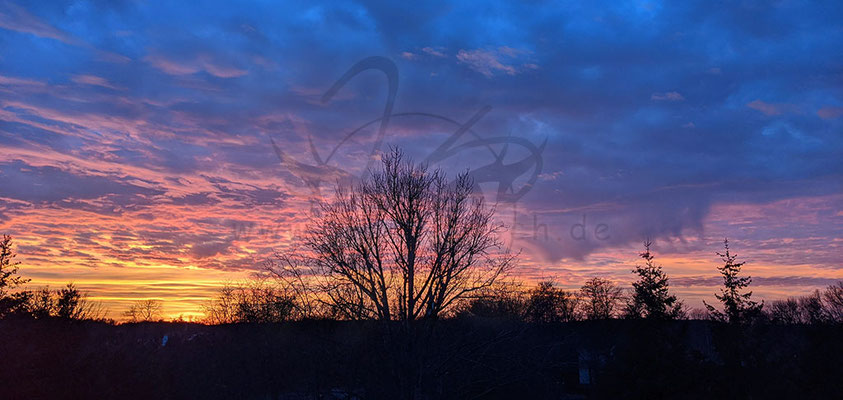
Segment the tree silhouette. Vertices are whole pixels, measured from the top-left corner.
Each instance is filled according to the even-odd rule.
[[[65,287],[56,292],[55,309],[55,316],[62,319],[76,320],[97,319],[101,319],[105,313],[100,304],[92,302],[88,300],[87,294],[83,293],[72,283],[68,283]]]
[[[843,280],[833,285],[828,286],[826,290],[823,293],[823,299],[828,309],[830,320],[837,322],[843,322]]]
[[[675,295],[670,294],[668,278],[659,265],[655,264],[654,257],[650,249],[652,243],[649,239],[644,242],[644,251],[639,256],[645,260],[645,265],[637,265],[633,271],[639,276],[638,280],[632,284],[633,288],[632,296],[626,307],[626,316],[630,318],[643,318],[660,320],[675,319],[683,315],[682,304]]]
[[[736,262],[738,256],[730,252],[728,240],[727,237],[724,241],[725,253],[717,253],[725,264],[717,268],[723,277],[724,284],[724,288],[720,289],[720,294],[715,294],[715,296],[723,305],[723,310],[721,311],[705,302],[704,303],[709,312],[714,319],[734,323],[739,323],[744,322],[748,319],[758,315],[763,305],[751,300],[752,291],[742,293],[751,284],[751,277],[738,277],[740,271],[745,262]]]
[[[810,324],[818,324],[827,322],[830,318],[828,311],[823,303],[822,296],[818,289],[813,292],[813,293],[799,298],[799,305],[803,312],[804,318],[804,322]]]
[[[804,320],[798,299],[793,297],[782,300],[775,300],[771,302],[768,311],[768,317],[772,322],[780,324],[795,324],[802,323]]]
[[[457,308],[454,314],[458,316],[473,316],[484,317],[517,319],[523,316],[525,305],[525,301],[523,294],[517,288],[515,284],[496,284],[496,285],[479,291],[469,299],[465,299]]]
[[[161,318],[162,304],[160,300],[150,299],[139,300],[130,306],[129,310],[128,310],[122,314],[130,320],[128,321],[134,322],[155,321]]]
[[[609,280],[595,277],[587,281],[581,288],[581,305],[584,316],[588,319],[596,320],[601,319],[608,319],[612,317],[619,303],[623,296],[623,290]]]
[[[531,290],[528,298],[525,312],[525,316],[528,321],[538,323],[544,323],[567,322],[577,320],[577,306],[578,300],[575,295],[555,287],[552,281],[544,281],[539,283],[537,287]]]
[[[281,285],[274,285],[262,277],[234,284],[227,284],[220,288],[217,297],[204,307],[207,322],[214,324],[237,323],[258,323],[287,321],[296,318],[296,297]]]
[[[15,261],[16,254],[13,251],[13,244],[12,237],[4,234],[0,243],[0,318],[20,308],[26,301],[26,295],[19,293],[11,293],[10,291],[30,281],[22,277],[18,273],[18,266],[20,263]]]
[[[336,200],[324,203],[304,241],[314,255],[306,261],[315,268],[313,273],[323,278],[321,287],[326,301],[346,315],[368,319],[410,321],[422,319],[435,319],[458,300],[489,286],[512,265],[512,257],[503,250],[497,235],[499,228],[493,221],[493,210],[487,207],[481,197],[472,195],[474,184],[468,173],[458,174],[453,182],[449,182],[441,170],[429,171],[427,165],[405,161],[402,150],[394,148],[382,157],[382,170],[372,172],[359,184],[348,188],[337,186]]]
[[[380,170],[372,170],[358,183],[349,186],[337,185],[334,198],[321,204],[319,214],[315,215],[303,240],[307,251],[282,257],[287,260],[297,259],[289,265],[282,263],[286,269],[309,269],[291,275],[279,270],[277,276],[308,277],[299,281],[335,315],[347,318],[379,321],[388,351],[383,352],[385,372],[404,398],[415,398],[422,389],[423,376],[433,373],[423,366],[434,356],[430,346],[438,319],[465,299],[493,285],[512,265],[513,258],[504,248],[498,236],[501,226],[493,221],[494,210],[486,205],[482,197],[474,194],[475,183],[467,171],[449,181],[443,171],[407,160],[397,147],[382,156]]]

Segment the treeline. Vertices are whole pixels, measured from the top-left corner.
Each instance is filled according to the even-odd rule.
[[[722,304],[718,307],[704,302],[705,309],[690,309],[675,295],[670,292],[668,276],[656,262],[649,240],[644,243],[644,251],[638,255],[644,260],[631,271],[639,277],[630,288],[624,288],[608,279],[593,276],[578,290],[566,290],[558,287],[553,280],[544,280],[529,288],[518,282],[501,281],[459,300],[441,316],[446,319],[472,317],[507,319],[533,323],[553,323],[592,320],[625,319],[673,320],[688,319],[740,323],[806,324],[843,323],[843,281],[808,295],[760,303],[752,300],[752,292],[747,290],[752,278],[739,276],[743,262],[738,262],[725,240],[723,253],[717,253],[723,264],[717,267],[723,278],[723,286],[714,297]],[[208,324],[257,323],[333,319],[337,320],[360,319],[343,313],[341,309],[311,293],[304,293],[295,283],[299,278],[291,279],[283,274],[272,273],[249,280],[226,284],[203,309]],[[268,264],[266,271],[274,271],[284,260]]]
[[[11,317],[52,318],[80,320],[103,320],[106,312],[100,304],[89,301],[86,294],[82,292],[72,283],[68,283],[64,288],[52,290],[48,287],[32,290],[15,290],[30,281],[18,275],[19,262],[15,261],[16,256],[12,248],[13,243],[11,236],[3,235],[0,241],[0,318]]]
[[[447,318],[473,317],[511,319],[531,323],[553,323],[589,320],[624,319],[688,319],[742,322],[765,322],[777,324],[812,324],[843,323],[843,281],[808,295],[759,303],[751,300],[752,293],[744,291],[751,282],[751,278],[738,276],[743,265],[725,244],[725,253],[719,253],[724,264],[716,268],[724,277],[724,286],[716,296],[723,308],[718,308],[706,303],[706,309],[688,309],[669,289],[669,279],[655,259],[649,240],[640,256],[644,262],[632,270],[639,278],[626,290],[610,280],[598,277],[591,278],[578,290],[565,290],[556,286],[554,280],[543,280],[530,289],[518,282],[502,281],[482,289],[458,301],[441,316]],[[289,276],[269,273],[246,281],[228,283],[221,288],[216,297],[203,306],[205,318],[199,322],[212,325],[238,323],[271,323],[302,320],[342,320],[359,319],[313,294],[304,292]],[[91,301],[72,283],[54,291],[47,287],[31,290],[15,290],[30,281],[20,276],[10,236],[4,235],[0,243],[0,318],[12,317],[51,318],[115,322],[106,318],[107,311],[99,304]],[[161,300],[146,299],[137,301],[121,314],[125,322],[163,321]],[[273,272],[279,263],[270,263],[265,270]]]
[[[459,318],[474,317],[518,320],[530,323],[551,323],[593,320],[648,318],[634,312],[635,308],[630,306],[629,292],[608,279],[596,277],[588,280],[579,290],[565,290],[556,286],[553,280],[540,281],[535,287],[526,289],[520,283],[502,283],[486,289],[458,303],[444,318]],[[310,307],[312,313],[304,312],[305,308],[299,306],[300,300],[279,284],[265,278],[227,284],[221,288],[217,296],[203,308],[206,318],[203,322],[209,324],[252,323],[270,323],[302,320],[343,319],[328,307]],[[810,324],[843,323],[843,282],[839,282],[812,294],[764,303],[751,320],[745,322],[784,324]],[[703,309],[682,309],[669,319],[715,320],[722,321],[723,317]]]

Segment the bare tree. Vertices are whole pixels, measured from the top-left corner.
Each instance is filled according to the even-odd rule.
[[[386,345],[384,370],[404,394],[403,398],[414,398],[422,386],[423,371],[429,371],[429,346],[436,320],[460,301],[490,286],[512,266],[513,259],[497,236],[501,228],[494,220],[494,210],[486,206],[481,196],[473,195],[474,181],[467,172],[459,174],[451,183],[441,170],[429,170],[427,165],[406,160],[402,151],[395,148],[381,157],[381,170],[371,171],[358,183],[346,187],[338,184],[333,200],[321,203],[319,215],[315,215],[303,240],[305,251],[295,255],[288,254],[279,258],[282,270],[275,274],[290,283],[303,282],[304,292],[314,294],[306,304],[318,303],[340,318],[375,320],[383,322]]]
[[[213,324],[238,323],[249,323],[280,322],[295,319],[296,301],[295,297],[281,286],[275,285],[263,278],[258,277],[253,279],[235,284],[226,284],[220,290],[216,298],[204,307],[207,322]]]
[[[129,309],[123,314],[130,322],[137,322],[156,321],[161,319],[162,303],[160,300],[152,299],[148,299],[144,300],[139,300],[132,304]]]
[[[836,285],[832,285],[823,291],[816,290],[812,293],[804,296],[787,298],[786,300],[773,300],[766,309],[766,314],[770,321],[781,324],[823,324],[843,321],[841,317],[841,300],[843,300],[843,284],[839,283]]]
[[[555,287],[553,281],[544,281],[539,283],[536,287],[529,292],[525,313],[526,319],[531,322],[540,323],[568,322],[577,320],[579,316],[577,311],[579,300],[576,295]]]
[[[583,314],[588,319],[607,319],[612,318],[623,296],[623,289],[607,279],[603,279],[595,277],[589,280],[582,286],[581,291]]]
[[[467,315],[483,317],[516,319],[523,316],[526,301],[520,288],[521,284],[518,282],[499,282],[492,286],[478,291],[469,298],[463,299],[455,310],[453,314],[457,316],[463,316]]]
[[[814,324],[825,323],[830,319],[825,304],[823,304],[822,296],[819,290],[815,290],[813,293],[799,298],[799,304],[804,316],[806,324]]]
[[[292,306],[297,319],[321,319],[325,318],[346,319],[364,319],[362,308],[353,306],[360,303],[359,297],[355,302],[344,301],[342,307],[335,307],[333,303],[326,301],[325,290],[315,290],[312,279],[314,271],[301,268],[309,263],[307,258],[298,255],[298,250],[293,250],[290,254],[280,253],[275,253],[274,257],[264,264],[264,269],[268,276],[274,277],[278,286],[284,290],[293,301]],[[347,298],[350,293],[346,288],[334,287],[333,290],[327,291],[333,293],[335,298],[342,299]]]
[[[402,151],[395,149],[382,157],[382,170],[372,172],[356,186],[337,188],[335,200],[323,204],[304,241],[312,255],[306,262],[312,269],[311,274],[320,278],[322,293],[321,298],[344,315],[353,318],[408,321],[434,319],[460,299],[489,286],[511,266],[513,258],[503,250],[497,235],[499,228],[493,221],[493,210],[485,205],[482,198],[471,193],[474,183],[468,173],[459,174],[451,184],[441,170],[430,171],[426,165],[405,161]]]
[[[36,319],[49,317],[55,315],[56,311],[56,303],[54,294],[47,286],[34,291],[30,291],[25,295],[27,298],[27,313]]]
[[[833,285],[828,286],[827,288],[823,293],[823,299],[828,310],[829,317],[832,321],[839,322],[843,322],[843,280]]]
[[[219,290],[216,297],[203,306],[203,310],[205,315],[205,322],[211,324],[216,325],[236,322],[236,313],[237,309],[235,293],[236,288],[233,284],[225,283]]]
[[[782,324],[796,324],[804,322],[802,311],[798,299],[793,297],[782,300],[775,300],[770,303],[769,311],[767,310],[768,317],[772,322]]]

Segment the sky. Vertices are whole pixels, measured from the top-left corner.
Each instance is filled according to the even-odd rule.
[[[521,257],[512,277],[529,282],[547,278],[570,290],[597,275],[628,287],[643,239],[652,238],[656,260],[670,276],[671,288],[693,308],[713,299],[720,281],[715,268],[726,236],[753,278],[754,297],[767,300],[808,293],[843,278],[843,3],[836,1],[669,2],[501,2],[424,2],[408,7],[398,2],[317,2],[37,1],[0,1],[0,232],[14,236],[22,275],[32,278],[29,287],[58,287],[72,281],[117,317],[137,299],[162,299],[165,316],[199,317],[202,306],[224,282],[246,278],[275,253],[298,251],[314,205],[328,197],[338,176],[360,177],[380,152],[393,146],[452,175],[468,169],[506,227],[502,240]]]

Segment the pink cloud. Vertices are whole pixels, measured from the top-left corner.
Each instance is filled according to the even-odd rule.
[[[246,75],[248,71],[224,63],[214,59],[207,55],[201,55],[192,60],[186,61],[178,61],[170,59],[161,55],[153,54],[145,58],[146,61],[156,68],[170,75],[186,75],[193,74],[200,71],[204,71],[212,75],[222,78],[231,78]]]
[[[768,116],[779,115],[785,113],[799,113],[799,109],[794,105],[781,103],[777,104],[765,102],[759,99],[757,99],[745,105],[748,107],[754,109],[763,113]]]
[[[436,57],[443,57],[447,56],[441,51],[441,48],[425,47],[421,49],[423,52]]]
[[[0,7],[0,27],[19,32],[32,34],[41,37],[49,38],[61,41],[68,44],[75,45],[82,44],[79,41],[62,31],[52,26],[26,11],[25,9],[10,2],[4,2]]]
[[[0,75],[0,85],[9,86],[21,86],[42,87],[47,85],[44,82],[26,79],[19,78]]]
[[[10,30],[34,35],[40,37],[57,40],[70,45],[86,48],[94,52],[100,59],[110,62],[124,63],[131,60],[127,57],[119,54],[98,50],[91,45],[74,37],[67,33],[47,23],[33,15],[23,8],[10,2],[0,3],[0,28],[4,28]]]
[[[818,116],[823,119],[835,119],[843,115],[843,107],[823,107],[816,112]]]
[[[674,92],[656,93],[651,94],[651,100],[660,101],[681,101],[685,99],[680,93],[673,91]]]
[[[504,64],[502,54],[495,51],[478,49],[474,50],[460,50],[457,55],[458,62],[468,65],[468,67],[482,74],[487,77],[491,77],[498,72],[502,72],[512,76],[517,74],[516,68],[511,65]]]
[[[102,87],[117,90],[125,90],[125,88],[120,87],[113,85],[104,78],[92,75],[76,75],[71,78],[76,83]]]

